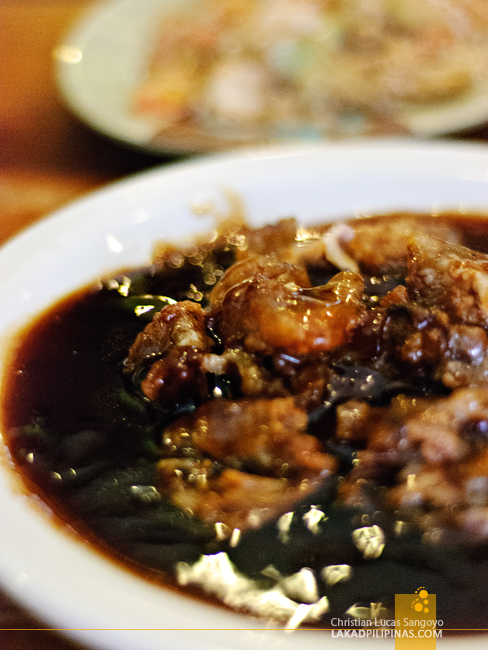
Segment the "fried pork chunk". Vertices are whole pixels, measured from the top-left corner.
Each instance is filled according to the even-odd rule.
[[[382,352],[396,372],[411,374],[441,382],[449,389],[465,387],[488,387],[488,338],[487,334],[488,298],[488,256],[477,253],[460,245],[450,244],[420,232],[409,236],[408,242],[408,273],[405,279],[406,287],[398,286],[381,300],[377,318],[381,323],[381,346]]]
[[[270,400],[214,400],[203,405],[192,415],[181,418],[165,429],[162,447],[172,453],[203,454],[206,460],[182,458],[168,458],[161,461],[159,467],[164,485],[169,488],[171,500],[209,521],[222,522],[231,527],[246,528],[253,525],[253,521],[260,521],[280,515],[295,502],[303,498],[338,467],[335,459],[322,451],[318,439],[306,433],[307,427],[307,414],[295,405],[293,398],[279,398]],[[217,471],[215,463],[226,469]]]
[[[407,442],[418,450],[420,457],[404,466],[398,477],[398,486],[389,493],[390,506],[417,510],[415,516],[426,531],[434,526],[441,530],[463,530],[467,538],[473,541],[488,537],[488,389],[460,389],[452,393],[449,397],[437,400],[424,411],[406,423],[405,431]]]
[[[358,326],[366,309],[362,300],[364,283],[360,275],[352,272],[343,272],[336,275],[325,286],[311,287],[305,268],[277,261],[273,256],[257,257],[248,258],[230,268],[210,296],[213,307],[212,318],[226,348],[239,346],[250,352],[270,355],[280,351],[300,355],[328,351],[341,345],[349,340],[351,332]]]
[[[191,398],[198,400],[207,396],[207,385],[201,369],[203,356],[211,349],[213,342],[206,332],[206,319],[200,305],[189,301],[182,302],[164,307],[138,336],[130,349],[125,368],[129,373],[149,365],[149,370],[141,385],[142,392],[150,400],[159,402],[168,407],[172,407]]]
[[[165,430],[164,439],[164,446],[172,446],[175,438],[180,440],[184,434],[189,434],[193,446],[206,455],[237,469],[253,470],[258,473],[280,477],[304,478],[320,474],[324,470],[330,470],[333,464],[330,457],[322,453],[318,439],[306,433],[307,427],[307,414],[295,405],[292,397],[286,398],[247,400],[213,400],[203,405],[192,415],[176,421]]]
[[[443,241],[456,243],[460,240],[457,232],[444,223],[435,220],[425,221],[413,218],[406,215],[399,215],[394,218],[386,220],[363,221],[357,224],[351,223],[353,234],[350,240],[345,246],[346,251],[358,264],[361,270],[378,275],[386,273],[402,273],[406,270],[407,260],[409,256],[408,243],[411,236],[419,232],[424,233],[426,238],[435,237]]]
[[[409,257],[407,283],[411,297],[428,306],[434,306],[449,313],[452,320],[471,325],[488,327],[488,256],[457,245],[452,245],[432,237],[418,233],[409,239]]]
[[[425,378],[440,382],[450,389],[466,387],[488,387],[488,338],[486,330],[482,327],[450,321],[450,313],[434,307],[424,307],[401,296],[399,300],[389,304],[382,315],[381,328],[383,359],[388,361],[388,367],[394,375]]]
[[[403,520],[413,521],[426,531],[436,529],[439,534],[453,535],[462,530],[470,542],[488,538],[488,389],[459,389],[448,397],[417,399],[399,395],[388,407],[374,408],[351,401],[338,409],[338,425],[337,434],[342,441],[360,438],[365,448],[358,451],[355,467],[341,487],[341,496],[348,504],[379,508],[379,504],[371,502],[371,495],[378,486],[387,484],[391,486],[380,505],[396,511]]]
[[[126,363],[127,370],[131,372],[138,366],[146,362],[160,357],[176,348],[192,348],[201,352],[207,351],[212,347],[212,342],[205,332],[206,324],[205,316],[200,305],[190,301],[183,301],[176,304],[168,305],[155,315],[153,319],[138,336],[130,349]]]

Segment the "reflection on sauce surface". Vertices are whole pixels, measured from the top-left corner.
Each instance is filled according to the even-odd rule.
[[[480,628],[487,627],[488,421],[488,257],[463,247],[488,251],[488,231],[483,219],[472,217],[419,218],[395,214],[387,220],[372,218],[298,233],[292,219],[258,230],[227,230],[216,242],[182,250],[167,248],[157,253],[153,267],[131,272],[70,296],[43,315],[23,335],[7,376],[2,415],[10,449],[22,474],[63,520],[165,584],[199,585],[231,607],[279,620],[292,628],[304,622],[326,627],[333,617],[360,617],[393,611],[395,593],[413,593],[421,584],[437,597],[437,618],[444,620],[444,628]]]

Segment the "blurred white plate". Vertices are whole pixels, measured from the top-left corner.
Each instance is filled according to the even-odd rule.
[[[165,15],[184,6],[189,12],[195,0],[109,0],[95,5],[65,38],[55,52],[57,78],[60,91],[67,104],[75,114],[94,129],[119,141],[158,154],[200,152],[230,147],[236,143],[217,139],[211,134],[199,133],[159,133],[160,129],[156,121],[137,117],[131,109],[134,93],[144,75],[145,68],[154,48],[159,26]],[[431,137],[463,130],[483,123],[488,120],[488,78],[486,83],[460,99],[430,106],[407,109],[398,119],[416,137]]]
[[[235,191],[242,197],[251,224],[260,224],[293,215],[302,223],[332,220],[337,217],[403,210],[435,210],[488,211],[488,147],[407,141],[369,141],[314,146],[261,148],[213,156],[156,169],[112,185],[61,210],[14,239],[0,250],[0,341],[0,378],[4,375],[7,346],[16,332],[57,300],[113,271],[148,263],[154,244],[161,240],[177,241],[213,227],[211,217],[195,217],[191,205],[211,201],[223,211],[225,191]],[[165,590],[122,569],[51,522],[48,515],[18,487],[16,474],[0,463],[0,584],[51,627],[71,630],[68,634],[100,650],[185,650],[193,644],[203,649],[248,650],[251,644],[269,649],[298,650],[304,642],[309,650],[322,650],[326,642],[335,650],[347,647],[348,640],[325,638],[328,633],[308,630],[288,634],[280,630],[269,630],[260,621],[213,607]],[[441,642],[447,647],[485,648],[486,638],[474,637]],[[386,647],[380,640],[373,640],[368,647]]]

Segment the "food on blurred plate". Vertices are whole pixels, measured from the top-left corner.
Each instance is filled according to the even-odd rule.
[[[486,81],[488,66],[488,3],[483,0],[201,0],[184,4],[180,12],[164,17],[146,74],[134,98],[134,113],[159,121],[162,130],[190,128],[231,140],[323,135],[340,136],[372,132],[394,132],[402,129],[402,112],[411,108],[456,100],[473,90],[481,80]]]
[[[437,595],[437,616],[449,628],[487,628],[488,617],[488,220],[479,216],[398,214],[304,228],[290,218],[255,230],[236,218],[225,222],[210,238],[186,246],[160,245],[151,267],[122,273],[68,297],[32,324],[19,340],[5,379],[2,427],[13,459],[29,485],[71,528],[151,579],[182,588],[188,585],[239,610],[297,627],[302,623],[328,625],[334,616],[373,621],[381,615],[390,619],[396,593],[410,593],[420,585]]]

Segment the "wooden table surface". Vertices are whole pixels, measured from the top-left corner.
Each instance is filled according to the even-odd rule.
[[[80,195],[130,173],[145,169],[158,163],[160,159],[138,153],[120,146],[89,130],[68,113],[57,92],[53,74],[53,49],[76,19],[92,4],[94,0],[0,0],[0,243],[30,223]]]
[[[92,131],[76,120],[65,107],[58,95],[53,76],[52,51],[70,26],[93,1],[85,0],[0,0],[0,243],[55,209],[80,196],[111,181],[158,164],[171,162],[125,148]],[[40,629],[42,624],[0,592],[0,650],[72,650],[76,647],[56,632]],[[488,143],[488,125],[463,137]]]

